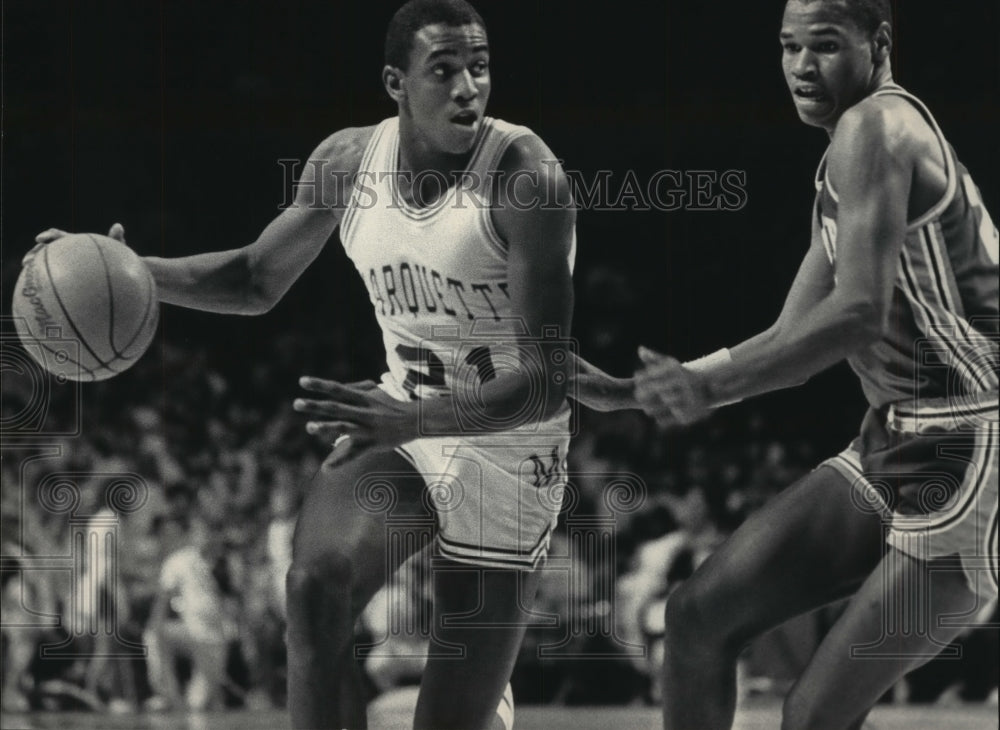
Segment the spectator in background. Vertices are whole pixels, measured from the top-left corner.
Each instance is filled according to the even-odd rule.
[[[282,460],[274,467],[269,504],[270,520],[267,529],[267,559],[271,578],[270,595],[270,606],[284,620],[286,616],[285,601],[285,577],[291,564],[292,554],[292,538],[296,521],[299,497],[291,464]]]
[[[162,566],[157,592],[144,638],[148,648],[148,666],[150,683],[155,693],[146,705],[151,709],[182,707],[199,710],[221,708],[226,677],[227,648],[233,630],[224,617],[222,596],[212,570],[221,548],[215,530],[200,517],[193,515],[185,532],[182,521],[168,520],[162,524],[161,537],[165,546],[175,544]],[[176,666],[178,658],[190,661],[191,675],[183,695]]]
[[[705,489],[697,483],[681,496],[665,494],[660,497],[669,507],[678,528],[640,545],[635,553],[632,569],[618,580],[617,600],[618,604],[619,634],[624,640],[648,646],[645,665],[639,669],[651,678],[649,700],[659,702],[660,675],[659,670],[663,660],[664,608],[668,594],[691,574],[727,537],[718,524],[719,516],[714,514]]]
[[[35,688],[35,681],[29,670],[38,650],[38,646],[45,633],[46,628],[30,625],[39,621],[33,612],[51,614],[55,613],[55,603],[46,571],[25,570],[20,564],[16,569],[4,570],[0,575],[0,607],[5,623],[2,633],[2,708],[9,713],[27,711],[30,707],[29,695]],[[28,555],[27,551],[11,543],[3,542],[3,555]]]
[[[62,587],[54,571],[31,569],[34,556],[49,556],[59,554],[59,544],[54,538],[55,531],[46,519],[50,515],[34,500],[23,500],[22,477],[14,467],[11,460],[4,459],[0,464],[0,554],[7,558],[14,558],[0,574],[0,614],[3,618],[2,641],[2,709],[8,712],[28,710],[38,695],[40,677],[32,673],[32,665],[37,658],[39,645],[45,640],[56,641],[57,615],[67,602],[60,606],[58,588]],[[54,661],[48,667],[67,668],[64,664]]]
[[[84,689],[96,697],[107,698],[109,709],[119,712],[137,709],[138,698],[132,665],[126,658],[114,656],[115,649],[108,625],[120,636],[125,624],[130,620],[131,606],[125,583],[121,578],[117,565],[110,564],[103,549],[84,553],[84,567],[78,580],[77,592],[85,598],[80,602],[81,614],[77,619],[83,621],[93,633],[92,655],[85,671]],[[106,506],[92,516],[88,524],[88,540],[97,539],[99,545],[104,545],[107,533],[107,524],[115,520],[117,514]],[[122,536],[119,530],[116,557],[129,547],[121,542]]]
[[[399,687],[419,684],[430,647],[429,641],[432,589],[430,578],[430,554],[423,549],[407,560],[375,595],[362,614],[361,619],[364,629],[371,637],[373,643],[364,663],[364,669],[379,692],[386,692]]]

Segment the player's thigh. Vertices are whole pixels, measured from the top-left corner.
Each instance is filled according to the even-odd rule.
[[[992,604],[992,598],[977,594],[970,588],[967,576],[958,558],[951,556],[925,561],[890,548],[877,568],[858,591],[844,612],[828,633],[829,647],[821,650],[843,658],[866,656],[877,660],[889,655],[908,663],[908,670],[920,665],[948,646],[963,631],[976,627],[980,612]]]
[[[865,712],[904,675],[937,655],[963,630],[972,625],[970,620],[986,601],[970,590],[961,566],[953,559],[919,560],[893,549],[889,550],[824,638],[817,651],[786,700],[784,726],[790,728],[810,728],[839,727],[834,718],[851,718]]]
[[[513,670],[525,630],[533,622],[531,613],[539,581],[539,571],[489,568],[450,563],[434,571],[434,615],[431,651],[424,673],[414,726],[420,728],[487,727],[493,719]]]
[[[425,497],[425,481],[408,461],[395,452],[369,452],[337,467],[321,466],[311,481],[300,511],[293,539],[293,570],[319,571],[326,565],[338,564],[350,570],[352,577],[360,581],[370,577],[375,589],[384,582],[387,570],[394,569],[413,552],[421,548],[420,539],[427,543],[434,528],[434,516]],[[398,540],[398,531],[407,529],[416,535],[412,540]]]
[[[434,560],[433,577],[434,611],[436,628],[454,628],[459,631],[482,627],[493,629],[500,625],[513,624],[520,627],[531,620],[531,613],[540,580],[540,571],[532,569],[514,569],[458,563],[438,557]]]
[[[883,550],[882,518],[858,499],[851,483],[835,469],[823,465],[795,483],[752,514],[727,541],[700,566],[693,577],[679,589],[677,598],[687,604],[684,614],[701,616],[717,628],[729,627],[745,639],[795,616],[850,593],[859,586],[880,560]]]

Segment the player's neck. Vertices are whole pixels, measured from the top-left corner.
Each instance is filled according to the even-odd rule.
[[[895,84],[890,63],[886,60],[873,74],[869,92],[869,95],[877,91],[887,85]]]
[[[854,103],[859,103],[886,86],[895,84],[890,65],[888,61],[874,70],[868,85],[866,93]],[[830,138],[834,136],[839,120],[838,116],[837,122],[825,128]]]
[[[468,165],[473,150],[463,153],[455,154],[433,149],[429,144],[406,125],[401,122],[399,132],[399,145],[398,172],[415,176],[419,174],[439,174],[450,181],[462,173]]]

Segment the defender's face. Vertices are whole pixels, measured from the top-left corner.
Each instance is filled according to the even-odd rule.
[[[782,61],[784,74],[799,116],[806,124],[821,127],[831,132],[842,114],[870,93],[874,75],[873,40],[856,25],[840,2],[817,0],[807,4],[799,0],[789,0],[786,6],[780,36],[783,52]]]
[[[485,29],[476,23],[453,28],[439,23],[422,28],[415,34],[409,69],[401,81],[405,94],[403,108],[418,131],[434,150],[460,155],[470,150],[481,125],[491,88],[489,69],[489,49]]]

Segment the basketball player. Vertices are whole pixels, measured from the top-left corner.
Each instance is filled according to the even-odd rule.
[[[796,385],[844,358],[852,365],[871,407],[854,442],[753,515],[668,601],[664,687],[664,727],[703,730],[732,726],[737,653],[749,640],[791,617],[853,593],[854,597],[784,701],[783,728],[817,729],[859,727],[871,706],[904,674],[939,653],[997,593],[998,305],[998,234],[971,179],[924,104],[893,82],[890,61],[892,36],[889,0],[788,0],[780,33],[785,76],[800,119],[829,133],[830,144],[817,173],[812,240],[777,322],[767,332],[685,365],[643,349],[644,367],[631,382],[608,381],[597,391],[581,379],[582,396],[606,407],[637,402],[664,423],[688,423],[706,417],[711,409],[760,393]],[[898,625],[886,620],[905,610]]]
[[[297,399],[295,408],[313,416],[306,429],[336,446],[313,480],[299,515],[287,583],[289,706],[295,728],[360,728],[367,724],[353,637],[355,620],[392,571],[422,544],[389,544],[386,512],[372,509],[380,489],[390,491],[392,520],[423,519],[428,496],[437,520],[432,641],[415,714],[417,728],[483,728],[510,703],[503,697],[521,641],[559,504],[544,497],[564,480],[568,430],[566,354],[559,338],[568,335],[573,297],[571,270],[575,249],[575,219],[567,178],[544,143],[528,129],[485,116],[491,85],[488,38],[481,16],[463,0],[411,0],[396,13],[388,28],[382,81],[399,114],[374,126],[339,130],[318,146],[301,178],[295,203],[269,224],[255,242],[243,248],[176,259],[146,258],[164,302],[220,313],[258,314],[273,306],[314,259],[339,225],[342,243],[365,282],[384,337],[388,368],[380,384],[353,388],[315,378],[302,378],[303,387],[323,397]],[[39,240],[53,240],[61,231],[48,231]]]

